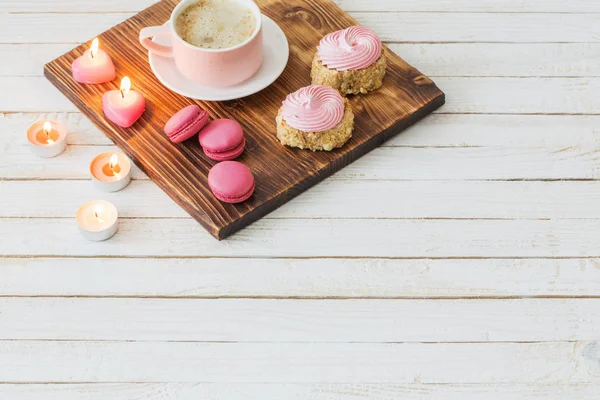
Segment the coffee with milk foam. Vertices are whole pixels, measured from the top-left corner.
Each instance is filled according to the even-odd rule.
[[[241,44],[251,37],[256,29],[257,23],[256,16],[250,7],[236,0],[199,0],[186,8],[177,18],[176,30],[179,36],[188,43],[201,48],[214,49],[225,49]]]

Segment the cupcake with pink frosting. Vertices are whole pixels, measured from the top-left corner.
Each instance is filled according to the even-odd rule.
[[[338,91],[328,86],[312,85],[301,89],[287,96],[280,109],[276,119],[277,125],[277,137],[283,145],[304,149],[329,151],[341,147],[351,138],[354,127],[354,115],[347,99],[343,98]]]
[[[344,95],[351,94],[365,94],[381,87],[386,72],[387,62],[381,39],[371,30],[362,26],[354,26],[349,28],[331,33],[324,37],[317,48],[317,52],[313,60],[311,75],[313,84],[330,86],[339,91]]]

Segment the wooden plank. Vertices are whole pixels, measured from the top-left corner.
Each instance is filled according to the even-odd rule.
[[[523,179],[546,180],[569,179],[600,179],[600,162],[597,145],[580,147],[542,148],[478,147],[434,148],[386,147],[376,149],[367,156],[340,171],[334,175],[335,179],[386,180],[514,180]],[[71,146],[63,155],[51,161],[34,157],[26,145],[9,144],[0,158],[0,179],[89,179],[89,164],[94,156],[104,151],[119,151],[115,146]],[[145,175],[136,167],[133,175],[135,179],[145,179]]]
[[[8,95],[0,97],[0,111],[4,112],[39,111],[37,112],[54,111],[77,111],[73,104],[58,92],[48,81],[41,77],[0,77],[0,91]]]
[[[597,94],[600,89],[600,78],[517,78],[465,77],[437,77],[435,82],[447,93],[448,103],[437,112],[444,113],[553,114],[599,114],[600,104]],[[0,112],[70,112],[77,111],[75,107],[40,77],[0,77],[0,89],[14,95],[0,97]],[[142,92],[150,89],[141,88]],[[135,80],[136,74],[131,75]],[[515,92],[522,95],[515,96]]]
[[[534,384],[483,384],[479,385],[451,384],[436,385],[426,384],[316,384],[226,383],[221,384],[207,383],[124,383],[98,384],[89,383],[81,384],[0,384],[0,397],[9,399],[30,400],[79,400],[83,398],[87,400],[122,400],[141,399],[164,400],[195,400],[200,399],[223,400],[245,400],[249,398],[259,398],[263,400],[303,400],[309,398],[315,400],[360,400],[395,400],[399,398],[406,400],[484,400],[545,400],[550,398],[554,400],[597,400],[598,387],[594,384],[558,384],[554,385]]]
[[[0,258],[0,296],[110,296],[191,298],[237,297],[310,298],[445,298],[547,297],[600,296],[600,259],[454,259],[420,260],[383,259],[246,259],[242,261],[216,258],[199,260],[189,259],[104,259]]]
[[[543,43],[551,42],[564,43],[578,42],[587,43],[600,41],[600,14],[547,14],[525,13],[521,14],[509,13],[453,13],[449,12],[435,13],[422,13],[364,12],[366,13],[352,13],[359,23],[371,27],[384,41],[401,42],[460,42]]]
[[[430,12],[441,11],[450,12],[454,11],[465,12],[538,12],[579,13],[600,12],[600,7],[595,0],[579,0],[575,1],[563,0],[549,0],[533,2],[524,0],[486,0],[475,2],[467,0],[404,0],[400,2],[396,0],[374,0],[367,2],[363,0],[334,0],[341,8],[347,11],[364,11],[368,12],[379,11],[405,11]],[[3,12],[32,12],[36,13],[45,12],[74,12],[81,13],[134,12],[145,8],[156,2],[156,0],[129,0],[125,2],[117,0],[87,0],[83,2],[76,0],[61,0],[50,2],[43,0],[35,0],[24,2],[17,0],[4,0],[3,5]]]
[[[600,137],[600,118],[595,116],[506,116],[484,115],[434,115],[383,145],[419,148],[380,149],[339,173],[334,179],[423,179],[427,180],[486,179],[584,179],[597,178],[599,165],[596,151]],[[0,176],[5,179],[89,179],[87,171],[90,159],[108,147],[70,147],[67,153],[49,162],[33,157],[23,141],[23,135],[28,125],[38,119],[55,118],[63,121],[70,129],[70,143],[75,144],[89,144],[94,145],[111,143],[93,125],[79,114],[8,114],[0,117],[0,129],[4,134],[0,136]],[[136,170],[135,177],[141,179],[146,177]]]
[[[43,65],[55,58],[58,54],[62,54],[68,51],[72,48],[72,44],[0,44],[0,57],[4,60],[10,60],[10,62],[4,62],[0,64],[0,76],[43,76]]]
[[[434,44],[416,43],[414,44],[391,44],[390,48],[412,65],[416,65],[425,74],[432,77],[447,76],[533,77],[600,76],[600,67],[596,61],[600,58],[600,45],[595,43],[452,43]],[[476,5],[481,2],[471,2]]]
[[[456,147],[462,148],[471,147],[493,147],[519,149],[545,148],[550,153],[567,148],[581,148],[588,151],[595,149],[600,141],[600,116],[539,115],[484,115],[462,114],[435,114],[425,119],[384,143],[381,147],[424,147],[439,148]],[[11,146],[22,145],[24,133],[29,125],[38,120],[55,119],[63,122],[69,130],[68,143],[78,145],[112,145],[111,141],[85,117],[79,113],[27,113],[25,114],[0,114],[0,152],[4,152],[0,158],[7,156],[7,149]],[[59,157],[51,162],[60,162]]]
[[[493,219],[512,219],[587,218],[600,215],[600,182],[544,182],[442,181],[371,181],[358,178],[354,180],[331,179],[311,189],[305,194],[270,214],[266,218],[419,218]],[[75,211],[94,194],[115,204],[125,218],[188,218],[187,214],[154,184],[148,181],[134,181],[125,192],[108,194],[96,192],[89,181],[0,181],[0,218],[24,218],[31,217],[72,218]],[[400,196],[392,197],[388,194],[396,192]]]
[[[598,96],[593,96],[600,88],[600,79],[592,78],[496,78],[435,78],[440,86],[451,100],[441,112],[456,113],[487,113],[518,114],[598,114]],[[525,98],[529,100],[519,100]]]
[[[141,51],[138,42],[140,26],[158,24],[166,20],[178,2],[166,0],[147,9],[102,35],[104,47],[123,73],[136,71],[134,79],[143,90],[147,103],[145,118],[130,128],[124,129],[106,121],[98,102],[99,88],[75,83],[71,75],[71,64],[85,49],[81,46],[45,66],[45,76],[113,141],[163,190],[215,238],[224,239],[276,209],[309,188],[366,154],[386,140],[443,105],[444,95],[431,80],[407,64],[399,56],[387,51],[387,74],[382,88],[367,97],[350,99],[355,116],[351,142],[331,153],[294,151],[284,148],[276,137],[274,121],[285,95],[310,84],[310,66],[305,61],[311,59],[316,45],[325,33],[356,24],[354,20],[332,3],[322,0],[298,0],[292,4],[276,0],[262,0],[259,4],[263,12],[278,22],[292,43],[290,61],[281,77],[267,89],[236,103],[198,102],[202,107],[211,109],[212,118],[234,118],[245,128],[246,150],[240,160],[254,173],[257,183],[253,196],[242,204],[225,204],[216,199],[208,187],[207,175],[215,163],[206,157],[197,142],[175,145],[162,133],[165,122],[190,101],[167,90],[157,82],[147,63],[147,51]],[[289,18],[289,7],[312,9],[316,11],[319,25],[303,18]]]
[[[324,357],[332,355],[326,362],[318,358],[322,356],[318,355],[316,361],[311,355],[324,353],[320,349],[307,349],[294,350],[293,355],[300,353],[306,358],[299,360],[289,356],[289,352],[274,352],[274,350],[263,351],[261,348],[256,351],[269,363],[274,354],[275,362],[281,365],[269,364],[267,368],[261,368],[262,364],[251,365],[253,358],[244,356],[248,353],[236,350],[228,351],[228,354],[235,354],[239,359],[226,358],[221,360],[221,353],[199,350],[188,354],[185,349],[173,352],[163,349],[161,344],[156,346],[159,349],[159,358],[150,360],[150,367],[142,366],[142,371],[138,372],[137,378],[143,381],[152,381],[152,379],[162,373],[169,375],[169,380],[180,381],[179,371],[183,370],[183,378],[191,381],[202,381],[216,370],[214,364],[217,364],[216,373],[220,382],[227,382],[222,384],[209,386],[208,389],[206,384],[193,384],[189,385],[178,383],[178,384],[128,384],[126,389],[120,385],[103,385],[111,389],[98,392],[95,389],[76,389],[78,391],[74,394],[71,391],[72,388],[64,385],[35,387],[35,385],[0,385],[0,398],[20,398],[27,399],[25,396],[41,396],[40,398],[56,398],[57,397],[69,400],[69,397],[78,398],[88,395],[90,397],[114,398],[119,400],[119,397],[140,398],[153,397],[161,400],[168,397],[177,397],[178,398],[243,398],[262,397],[262,398],[444,398],[445,399],[464,398],[504,398],[514,400],[522,398],[587,399],[587,398],[597,398],[598,376],[598,361],[600,358],[596,343],[578,343],[570,351],[555,351],[554,349],[548,350],[546,347],[539,347],[535,351],[527,347],[524,352],[523,347],[507,347],[490,352],[481,351],[481,358],[474,354],[482,349],[476,344],[458,350],[454,347],[449,352],[446,347],[436,347],[436,354],[429,348],[409,351],[395,352],[392,349],[391,353],[377,359],[382,365],[374,365],[375,361],[371,357],[377,357],[385,351],[372,351],[364,350],[364,357],[353,357],[356,353],[351,349],[345,359],[336,359],[336,355],[346,352],[342,349],[334,349],[333,352],[325,352]],[[421,269],[429,269],[431,261],[441,268],[432,269],[432,275],[436,270],[438,273],[446,273],[445,282],[456,290],[466,290],[457,286],[466,285],[472,287],[468,280],[471,279],[475,287],[482,280],[480,267],[475,271],[475,265],[480,266],[483,261],[484,265],[501,261],[508,264],[492,264],[496,266],[496,274],[489,275],[489,281],[487,281],[487,287],[496,291],[502,290],[502,279],[506,281],[505,285],[511,288],[523,288],[523,286],[528,286],[527,288],[519,290],[537,292],[552,292],[556,287],[554,285],[562,285],[564,295],[573,295],[573,288],[583,288],[587,293],[596,293],[598,288],[594,282],[595,272],[599,270],[591,260],[533,260],[534,263],[530,264],[532,260],[330,260],[330,259],[318,259],[318,260],[244,260],[241,262],[239,260],[215,259],[213,264],[213,260],[202,260],[201,262],[196,260],[177,260],[177,259],[144,260],[144,259],[114,260],[114,259],[41,260],[4,259],[10,264],[10,270],[18,269],[20,276],[33,271],[23,265],[30,262],[37,266],[40,273],[43,267],[51,267],[43,271],[46,275],[46,286],[40,281],[44,275],[39,276],[40,282],[34,290],[39,294],[39,289],[50,285],[66,285],[71,291],[84,290],[68,273],[79,271],[81,277],[95,272],[97,277],[109,273],[107,270],[110,264],[110,270],[115,270],[109,277],[102,276],[100,279],[107,279],[102,281],[106,283],[97,283],[97,286],[93,286],[96,282],[87,282],[89,279],[80,279],[85,282],[86,287],[93,286],[93,290],[105,293],[110,287],[118,286],[113,290],[127,292],[132,285],[131,281],[135,281],[142,276],[152,272],[142,268],[149,265],[160,266],[160,270],[168,274],[175,274],[178,271],[182,275],[170,275],[175,282],[163,282],[163,285],[173,285],[170,290],[176,293],[179,289],[186,289],[179,286],[184,282],[195,285],[190,290],[196,290],[203,285],[209,286],[211,281],[206,281],[206,275],[204,274],[204,281],[194,281],[189,273],[198,272],[199,267],[205,271],[206,262],[210,262],[208,271],[212,271],[213,279],[221,279],[221,289],[223,291],[230,289],[231,278],[224,277],[222,269],[228,266],[231,268],[231,264],[241,264],[240,267],[232,270],[231,275],[244,273],[249,275],[254,270],[257,273],[251,280],[250,277],[245,278],[256,285],[258,280],[265,275],[264,263],[270,263],[270,270],[279,273],[280,279],[288,279],[289,286],[298,290],[299,287],[311,293],[320,288],[323,290],[322,296],[326,296],[329,290],[335,290],[339,286],[346,285],[340,278],[349,280],[352,283],[352,278],[366,277],[377,273],[377,267],[380,267],[379,274],[383,274],[384,270],[389,270],[389,265],[412,265],[414,269],[418,265]],[[54,353],[54,342],[48,345],[49,348],[33,343],[32,346],[27,346],[29,343],[19,348],[23,351],[16,351],[18,356],[27,353],[27,357],[13,357],[14,349],[0,346],[0,353],[3,359],[7,353],[11,358],[3,363],[0,361],[0,371],[10,370],[16,367],[21,382],[29,381],[29,376],[40,377],[39,372],[33,368],[57,369],[63,378],[70,381],[91,380],[96,381],[106,377],[121,381],[122,380],[135,380],[128,369],[138,369],[138,363],[144,363],[155,352],[155,346],[151,343],[143,349],[134,349],[133,351],[125,351],[123,357],[131,356],[127,359],[129,362],[122,365],[121,361],[112,354],[120,349],[95,348],[91,350],[85,345],[83,347],[73,346],[68,343],[63,347],[63,351]],[[491,133],[481,136],[475,140],[476,133],[473,128],[469,129],[474,141],[484,141],[487,138],[501,147],[516,145],[517,147],[524,147],[531,144],[531,147],[542,147],[549,154],[539,158],[546,160],[554,156],[554,146],[562,146],[563,143],[567,143],[570,137],[568,133],[577,130],[576,136],[582,139],[581,145],[577,144],[575,147],[581,147],[574,150],[569,150],[569,143],[555,150],[567,149],[568,156],[588,157],[594,154],[589,154],[598,148],[595,146],[595,135],[586,136],[586,134],[597,133],[597,128],[589,128],[587,124],[585,130],[578,127],[580,126],[577,122],[584,120],[575,118],[571,120],[571,129],[562,131],[562,133],[568,132],[559,138],[558,130],[548,129],[556,134],[551,133],[547,136],[540,135],[536,137],[540,139],[539,145],[535,145],[536,135],[525,135],[523,139],[517,139],[517,132],[526,132],[526,127],[511,130],[493,138]],[[583,59],[583,64],[567,61],[567,65],[563,64],[559,59],[562,53],[556,55],[555,63],[550,60],[555,56],[545,52],[548,54],[548,64],[543,55],[537,59],[545,65],[540,67],[535,66],[535,52],[523,50],[527,55],[520,55],[519,52],[512,55],[520,60],[532,60],[525,66],[526,75],[536,76],[535,68],[540,68],[539,77],[547,73],[545,71],[556,76],[561,76],[560,71],[564,68],[568,71],[564,74],[567,76],[596,76],[595,73],[577,75],[577,71],[584,70],[589,63],[583,58],[585,55],[578,59]],[[479,7],[486,10],[509,11],[510,7],[524,7],[522,10],[515,11],[530,11],[533,8],[549,8],[541,11],[554,12],[552,7],[561,7],[559,11],[573,12],[581,6],[587,7],[583,1],[562,5],[554,0],[542,3],[523,5],[511,1],[504,5],[496,1],[482,1],[470,6],[461,2],[460,0],[452,5],[448,2],[437,2],[438,5],[427,4],[427,1],[420,3],[422,7],[434,6],[434,7]],[[433,369],[435,375],[439,364],[439,371],[443,368],[447,370],[456,369],[457,381],[512,381],[512,380],[541,381],[543,386],[538,386],[533,384],[514,385],[513,383],[492,386],[483,385],[472,388],[449,383],[454,377],[445,375],[449,379],[439,385],[434,385],[432,390],[430,385],[418,385],[417,387],[410,385],[413,382],[419,382],[423,376],[420,372],[425,371],[425,378],[430,378],[432,366],[425,362],[437,362]],[[347,382],[353,382],[352,384],[274,385],[274,388],[243,384],[230,385],[230,379],[241,378],[242,382],[247,379],[245,369],[255,369],[264,373],[259,377],[258,374],[253,374],[253,381],[263,381],[275,374],[276,379],[289,379],[306,376],[305,370],[308,364],[312,368],[307,379],[337,382],[344,377]],[[396,381],[397,377],[391,375],[397,373],[404,384],[399,387],[397,385],[374,385],[374,386],[357,384],[363,380],[354,378],[368,375],[371,377],[370,380],[379,382],[381,376],[388,377],[387,381]],[[307,266],[313,266],[312,274],[309,273],[311,270],[304,270],[299,274],[305,278],[304,283],[290,282],[293,276],[283,276],[286,270],[280,270],[287,265],[292,265],[296,270]],[[408,281],[404,268],[400,268],[401,272],[395,272],[395,276],[388,275],[378,276],[376,279],[382,280],[384,276],[389,279],[395,279],[398,283],[394,282],[387,283],[387,285],[401,284],[406,286],[408,291],[414,281]],[[421,135],[417,141],[431,140],[435,146],[444,146],[440,142],[456,142],[461,135],[447,135],[438,141],[433,135]],[[447,64],[443,63],[444,52],[434,52],[440,58],[429,62],[432,67],[436,65],[443,65],[443,68],[454,69],[454,64],[459,64],[459,61],[449,60]],[[508,211],[518,213],[521,210],[518,205],[527,200],[540,201],[532,192],[525,192],[524,197],[515,199],[514,209],[511,208]],[[564,164],[556,162],[534,162],[534,164],[540,168],[549,167],[550,169],[556,168],[556,171],[562,170],[563,167],[570,172],[571,168]],[[323,276],[323,270],[332,263],[335,268],[329,270],[331,271],[329,283],[325,282],[324,286],[314,287],[322,282],[316,283],[315,277]],[[122,279],[121,272],[115,272],[118,267],[129,266],[127,271],[131,271],[130,281],[110,282],[111,279]],[[571,321],[571,325],[558,325],[558,333],[567,331],[568,329],[579,329],[578,324],[581,321],[575,319]],[[144,281],[134,283],[143,291],[150,289],[148,287],[141,287],[149,279],[162,280],[169,275],[158,275],[152,278],[144,276]],[[267,279],[273,279],[273,281],[268,285],[275,291],[278,290],[284,292],[286,289],[281,287],[281,281],[276,281],[277,273]],[[547,277],[544,281],[548,285],[544,288],[536,285],[536,279],[540,269],[548,274],[539,278]],[[592,385],[559,386],[554,383],[572,382],[572,381],[594,382]],[[430,276],[424,279],[421,286],[417,283],[417,288],[410,289],[416,291],[432,282],[433,277]],[[63,282],[52,282],[59,277],[51,273],[59,271],[68,279]],[[473,263],[474,267],[471,270],[472,277],[467,277],[466,274],[469,270],[465,271],[465,262]],[[518,163],[517,166],[526,171],[525,174],[528,174],[530,170],[525,162],[525,156],[521,159],[524,162]],[[546,240],[551,244],[555,233],[552,229],[542,240]],[[89,138],[85,134],[74,135],[73,140],[80,140],[84,142]],[[306,215],[297,214],[297,217],[311,217],[315,207],[305,210]],[[360,272],[363,271],[363,263],[371,262],[371,268],[360,276]],[[0,278],[0,289],[3,281],[8,286],[14,287],[4,278],[5,269],[2,269],[2,278]],[[356,5],[356,7],[369,7],[370,9],[365,11],[374,11],[372,7],[381,3]],[[332,182],[333,185],[339,185],[347,191],[351,184],[346,185],[344,182]],[[523,207],[533,213],[536,212],[534,204],[529,203]],[[571,274],[580,277],[581,285],[573,284]],[[512,71],[512,67],[507,68],[503,75],[521,76],[520,73],[508,73]],[[521,267],[530,273],[529,277],[517,274],[517,268],[521,272]],[[430,287],[429,291],[432,293],[441,293],[440,286]],[[395,7],[415,7],[410,4],[394,2]],[[72,323],[71,316],[64,314],[65,309],[58,316],[63,316],[68,323]],[[565,212],[566,216],[577,211],[560,209],[551,212]],[[257,289],[257,286],[246,286],[248,293],[261,293],[253,291]],[[348,373],[347,370],[354,369],[355,362],[362,363],[358,368],[360,370]],[[496,231],[496,235],[512,234],[512,229],[506,231]],[[485,60],[480,61],[483,64],[477,67],[493,73],[493,68],[483,68]],[[591,176],[595,176],[595,161],[589,160],[592,166]],[[351,275],[352,271],[347,269],[349,264],[354,266],[357,275]],[[384,366],[389,367],[393,372],[385,372],[378,374]],[[124,201],[124,206],[127,210],[133,203],[130,200]],[[381,287],[370,287],[373,293],[380,293]],[[106,375],[111,366],[116,368],[112,376]],[[369,375],[372,372],[366,371],[367,365],[374,369],[375,376]],[[379,185],[381,182],[356,183],[365,185]],[[593,100],[587,103],[587,110],[594,108]],[[452,124],[452,129],[455,131],[460,129],[460,124]],[[333,374],[330,372],[331,366],[329,359],[334,359]],[[0,200],[5,193],[1,191],[8,186],[0,186]],[[249,263],[256,266],[253,270],[244,268]],[[542,125],[536,126],[534,132],[542,132]],[[71,182],[60,182],[67,190]],[[73,237],[68,235],[76,235],[73,229],[67,232],[67,237]],[[125,245],[134,245],[135,241],[120,242]],[[153,187],[147,182],[138,182],[145,187]],[[553,281],[550,270],[553,269],[553,274],[560,273]],[[171,269],[174,266],[184,265],[183,270],[180,270],[176,267],[174,271]],[[541,214],[546,204],[539,205],[539,212]],[[42,315],[37,310],[31,314],[35,317]],[[577,168],[585,168],[585,163],[576,164]],[[389,293],[396,293],[397,286],[393,286]],[[123,4],[123,8],[141,0]],[[533,329],[531,324],[518,327]],[[202,359],[199,364],[195,360],[190,361],[194,357]],[[572,108],[567,107],[570,110],[581,107],[580,103]],[[198,315],[198,310],[192,310],[191,315]],[[494,125],[494,129],[502,130],[500,125]],[[581,97],[575,95],[575,102],[580,101]],[[350,5],[353,0],[341,0]],[[506,138],[508,144],[504,145],[500,142]],[[131,192],[126,192],[120,195],[131,196]],[[450,262],[455,268],[446,269]],[[63,168],[67,163],[62,163],[56,166]],[[471,152],[466,157],[472,160],[473,156]],[[469,59],[467,56],[461,59],[466,63]],[[75,184],[83,185],[89,182],[76,182]],[[487,108],[490,103],[485,101],[483,106]],[[365,204],[361,202],[369,200],[367,198],[360,200],[359,204]],[[510,354],[513,357],[507,363],[506,360]],[[14,148],[5,147],[6,151],[12,151]],[[590,193],[592,196],[595,192],[578,193],[585,195]],[[549,332],[544,332],[544,334],[552,334],[552,325]],[[415,362],[416,366],[408,365],[408,362]],[[515,67],[515,72],[519,72],[521,67]],[[525,281],[515,282],[514,280],[521,278]],[[532,344],[519,344],[519,346],[531,346]],[[564,230],[559,229],[559,234],[565,234]],[[62,355],[56,358],[52,356],[58,353]],[[579,12],[588,12],[589,9],[579,10]],[[549,381],[553,384],[543,385],[543,383]],[[277,243],[276,239],[271,240],[273,245]],[[475,370],[475,365],[484,371]],[[0,372],[0,381],[5,374]],[[575,29],[569,28],[570,33],[575,32]],[[574,93],[575,91],[570,89],[565,92]],[[63,261],[72,262],[73,264],[64,264]],[[239,281],[243,276],[235,275]],[[575,310],[574,316],[578,315],[579,310]],[[129,320],[122,323],[127,327]],[[556,91],[562,97],[563,91]],[[499,280],[500,284],[493,281],[494,278]],[[565,315],[549,316],[558,318]],[[32,228],[32,238],[36,234]],[[398,362],[402,363],[400,368],[397,368]],[[87,4],[74,7],[87,7]],[[587,321],[583,315],[584,326]],[[508,330],[507,325],[500,328]],[[584,17],[587,21],[594,18]],[[594,235],[590,229],[588,235]],[[163,287],[157,281],[156,286]],[[81,368],[84,372],[82,372],[74,368]],[[8,386],[10,388],[8,392],[4,392]],[[15,330],[15,335],[22,335]],[[498,204],[497,210],[499,211],[501,204]],[[437,171],[429,171],[434,175]],[[525,188],[533,188],[526,184]],[[55,184],[54,182],[48,182],[49,185]],[[507,194],[503,189],[500,193]],[[11,389],[18,387],[16,392]],[[474,58],[478,53],[472,53]],[[503,53],[497,53],[499,58]],[[541,107],[547,107],[545,102]],[[538,150],[532,150],[536,155]],[[584,176],[590,176],[588,171]],[[554,199],[549,199],[550,205]],[[548,315],[548,313],[542,312],[542,315]],[[167,362],[159,365],[165,359]],[[129,389],[131,386],[135,386],[135,389]],[[440,117],[454,117],[454,116],[440,116]],[[506,268],[509,268],[511,272],[507,272]],[[250,362],[246,364],[246,360],[250,359]],[[233,371],[229,370],[233,364]],[[410,54],[409,48],[405,51]],[[195,230],[192,234],[198,235]],[[122,314],[117,314],[116,317],[120,317]],[[355,174],[354,178],[361,176]],[[16,318],[14,314],[8,315]],[[585,255],[585,250],[580,252]],[[168,320],[168,315],[163,320]],[[43,361],[38,365],[38,360]],[[527,58],[527,55],[531,55],[531,58]],[[494,148],[494,154],[498,154]],[[15,184],[20,184],[21,182],[14,182]],[[576,207],[576,203],[570,206]],[[415,262],[421,262],[421,264],[415,264]],[[70,265],[74,267],[73,269],[68,267]],[[559,307],[559,313],[563,309]],[[520,310],[517,310],[517,318]],[[390,351],[386,347],[385,352]],[[307,386],[311,388],[303,390]],[[27,388],[25,394],[23,388]],[[498,169],[500,164],[495,165]],[[577,238],[579,233],[574,234]],[[181,323],[176,324],[179,326],[183,325]],[[39,108],[43,110],[54,110]],[[385,286],[386,283],[379,282]],[[287,361],[291,359],[292,364]],[[53,379],[48,379],[47,381],[53,381]],[[471,103],[477,106],[476,102]],[[556,103],[551,104],[552,108]],[[442,126],[438,125],[441,131]],[[419,191],[416,194],[423,194]],[[527,197],[530,194],[534,197]],[[456,273],[451,275],[453,270]],[[498,365],[491,365],[497,362]],[[509,58],[511,54],[506,54]],[[558,199],[563,199],[564,197],[559,197]],[[353,230],[358,231],[358,227]],[[184,275],[186,279],[181,279]],[[590,334],[588,338],[593,338]],[[33,370],[32,374],[28,370]],[[208,374],[203,373],[208,370]],[[434,51],[438,49],[431,48]],[[393,184],[402,184],[402,182]],[[590,215],[596,215],[592,212]],[[346,290],[338,288],[337,290]],[[493,57],[491,62],[494,63]],[[370,222],[365,225],[369,226]],[[492,323],[488,324],[493,327]],[[512,371],[507,373],[506,370]]]
[[[0,381],[10,383],[35,382],[154,382],[213,382],[218,383],[233,382],[244,383],[269,381],[275,383],[438,383],[565,383],[599,383],[599,370],[600,344],[596,342],[457,344],[453,343],[435,344],[405,343],[401,344],[267,343],[114,342],[86,342],[4,341],[0,343]]]
[[[581,148],[590,151],[597,149],[600,138],[600,117],[592,116],[514,115],[433,115],[387,142],[390,146],[425,147],[489,147],[518,149],[523,148],[545,148],[550,152],[557,152],[562,149],[571,148]]]
[[[5,152],[0,159],[0,179],[76,179],[92,179],[88,168],[93,157],[98,154],[107,151],[121,151],[115,146],[70,146],[65,153],[54,159],[49,164],[48,159],[38,158],[32,155],[26,143],[23,142],[18,144],[8,144],[4,149]],[[134,166],[132,172],[133,179],[148,179],[146,175],[138,168]]]
[[[0,43],[18,44],[33,43],[61,43],[77,44],[87,41],[132,16],[133,12],[127,13],[92,13],[88,14],[68,13],[49,14],[43,13],[0,13]]]
[[[147,8],[159,0],[130,0],[126,1],[114,0],[87,0],[84,2],[77,0],[58,0],[51,3],[43,0],[34,0],[27,3],[17,0],[3,0],[3,11],[9,12],[36,13],[97,13],[134,12]]]
[[[416,65],[425,74],[432,77],[441,76],[450,77],[455,76],[530,77],[596,77],[600,76],[600,66],[597,60],[600,56],[600,44],[596,43],[445,43],[438,44],[420,43],[410,43],[404,44],[390,43],[390,49],[400,55],[412,65]],[[0,54],[2,58],[15,60],[16,61],[0,64],[0,76],[42,76],[43,72],[41,66],[60,54],[67,52],[73,46],[69,44],[18,44],[12,45],[0,44]],[[511,63],[505,63],[508,58]]]
[[[600,13],[571,14],[525,13],[496,12],[492,13],[468,12],[353,12],[352,17],[360,24],[371,27],[386,42],[437,42],[442,43],[459,42],[536,43],[556,42],[561,43],[600,43]],[[132,12],[118,13],[94,13],[84,14],[76,13],[52,14],[50,19],[46,13],[0,14],[0,43],[80,43],[89,40],[95,36],[132,16]],[[169,16],[158,16],[160,24],[166,22]],[[292,6],[287,6],[287,11],[295,12]]]
[[[0,234],[4,239],[0,245],[0,255],[15,257],[31,256],[190,257],[339,257],[454,258],[477,257],[483,258],[556,257],[600,257],[600,237],[597,233],[598,221],[594,219],[582,220],[380,220],[345,219],[341,220],[319,219],[275,219],[259,221],[224,243],[217,243],[196,224],[187,219],[126,219],[121,221],[120,233],[109,241],[100,244],[88,242],[78,234],[74,219],[0,219]],[[303,238],[311,244],[298,245]]]
[[[600,6],[595,0],[548,0],[531,2],[526,0],[482,0],[475,2],[468,0],[405,0],[401,1],[393,0],[374,0],[367,2],[363,0],[333,0],[346,10],[371,12],[376,11],[417,11],[421,12],[442,11],[450,12],[454,11],[467,12],[511,13],[520,12],[560,12],[564,13],[587,12],[600,12]]]
[[[527,299],[493,300],[344,300],[214,299],[131,299],[3,298],[0,302],[0,340],[21,340],[172,341],[281,343],[327,342],[332,343],[460,342],[565,341],[600,339],[597,329],[600,324],[600,299]]]
[[[30,113],[4,114],[0,113],[0,131],[4,133],[0,137],[0,151],[5,151],[10,146],[17,144],[23,145],[27,128],[33,123],[40,120],[57,120],[62,122],[66,127],[68,131],[68,143],[71,145],[111,145],[113,144],[95,125],[79,112],[73,113],[52,113]]]

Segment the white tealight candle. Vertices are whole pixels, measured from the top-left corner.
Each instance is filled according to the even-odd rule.
[[[87,240],[98,242],[108,240],[116,234],[118,230],[118,211],[114,205],[106,201],[101,200],[97,200],[86,203],[82,206],[77,213],[76,219],[81,233]]]
[[[57,121],[38,121],[31,125],[27,131],[27,137],[30,144],[31,151],[38,157],[47,158],[55,157],[64,152],[67,146],[67,131],[65,126],[61,123]]]
[[[93,181],[96,187],[105,192],[116,192],[122,190],[130,183],[132,170],[131,162],[128,157],[121,153],[106,152],[95,157],[90,164],[90,170]]]

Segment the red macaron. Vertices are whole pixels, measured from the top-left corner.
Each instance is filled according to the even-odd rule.
[[[172,117],[167,123],[164,129],[166,134],[173,143],[180,143],[189,139],[195,135],[208,123],[209,113],[196,105],[191,105],[181,110]]]
[[[217,161],[229,161],[235,159],[241,155],[244,151],[246,143],[241,125],[236,121],[229,119],[218,119],[213,121],[202,129],[199,135],[199,141],[206,155],[211,159]]]
[[[208,177],[208,184],[216,198],[223,202],[234,204],[243,202],[249,199],[255,191],[255,179],[250,169],[241,163],[233,161],[226,161],[218,164],[210,170]]]

